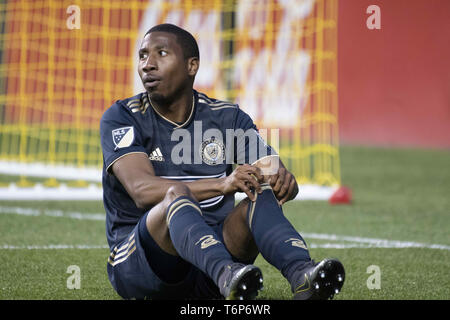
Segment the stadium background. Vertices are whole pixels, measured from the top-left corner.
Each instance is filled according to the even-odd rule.
[[[450,42],[449,0],[372,0],[150,1],[27,1],[11,0],[0,3],[0,196],[0,258],[3,276],[0,280],[0,298],[114,298],[104,276],[104,226],[101,202],[39,201],[9,201],[24,198],[64,200],[69,193],[76,198],[98,200],[101,193],[99,170],[102,164],[97,125],[102,113],[114,100],[129,96],[140,90],[136,77],[135,48],[142,34],[153,24],[165,21],[176,22],[192,31],[199,39],[201,54],[201,72],[196,81],[196,87],[212,96],[236,101],[255,118],[259,128],[279,129],[281,153],[301,184],[318,186],[314,191],[326,190],[325,199],[340,185],[348,185],[354,192],[353,205],[341,207],[309,201],[287,205],[286,214],[302,231],[315,256],[333,255],[341,257],[350,274],[343,298],[429,298],[448,299],[450,286],[448,272],[450,243],[448,209],[450,126]],[[74,262],[93,274],[91,289],[75,295],[65,287],[65,268]],[[370,263],[381,265],[384,275],[383,290],[367,292],[365,267]],[[266,298],[289,298],[288,290],[265,264],[269,293]],[[369,30],[366,25],[368,5],[377,4],[381,10],[381,30]],[[80,8],[80,29],[71,29],[76,23],[72,4]],[[425,268],[434,270],[425,284],[420,275]],[[34,272],[20,265],[26,260],[35,264]],[[408,283],[402,281],[399,271],[409,274]],[[23,228],[31,219],[34,226],[24,233]],[[432,281],[444,284],[437,289]],[[414,283],[422,283],[420,291]]]
[[[331,187],[333,191],[341,184],[339,156],[339,138],[342,144],[431,147],[449,148],[449,112],[448,75],[450,45],[444,41],[448,23],[444,17],[449,5],[445,0],[433,0],[430,6],[424,1],[382,1],[382,30],[369,30],[366,25],[368,1],[274,1],[145,1],[138,0],[128,2],[82,1],[75,5],[80,11],[76,12],[70,1],[8,1],[2,4],[1,72],[0,95],[0,173],[18,175],[17,187],[34,186],[28,176],[45,176],[44,186],[55,188],[59,185],[58,179],[76,180],[68,185],[87,188],[89,181],[100,182],[101,152],[99,148],[98,125],[102,112],[117,99],[126,97],[143,90],[136,72],[136,49],[143,34],[152,25],[163,22],[173,22],[191,30],[199,40],[202,65],[195,84],[196,88],[212,96],[237,102],[254,118],[258,126],[269,133],[267,140],[277,140],[279,151],[301,184]],[[272,128],[279,130],[271,137]]]
[[[54,188],[58,186],[58,179],[75,179],[75,187],[87,186],[86,181],[100,181],[101,153],[99,146],[98,124],[103,111],[116,100],[130,96],[143,90],[136,71],[136,53],[142,37],[150,26],[164,22],[172,22],[188,29],[198,38],[202,65],[196,78],[195,87],[213,97],[238,102],[254,119],[260,129],[267,130],[267,140],[277,144],[286,164],[294,171],[300,184],[336,187],[340,184],[337,115],[337,36],[337,2],[311,1],[201,1],[137,1],[122,2],[84,1],[75,7],[67,1],[8,1],[3,7],[4,26],[3,49],[3,83],[0,158],[0,170],[9,174],[13,173],[15,167],[20,179],[15,185],[21,187],[32,187],[28,176],[49,175],[43,186]]]
[[[253,118],[261,129],[279,129],[279,151],[296,175],[299,183],[335,187],[340,185],[339,135],[343,143],[448,147],[448,93],[445,88],[449,81],[447,55],[450,49],[438,30],[446,30],[444,16],[448,3],[435,0],[431,6],[422,1],[407,3],[403,1],[383,2],[383,28],[391,31],[369,30],[366,25],[368,1],[337,1],[174,1],[132,1],[124,8],[122,1],[81,1],[77,12],[68,1],[8,1],[2,5],[2,69],[0,170],[11,175],[15,164],[20,186],[30,186],[27,175],[49,175],[46,186],[57,187],[54,165],[59,166],[60,178],[76,177],[78,186],[86,185],[85,180],[99,181],[99,173],[87,172],[84,180],[76,169],[70,177],[66,165],[80,169],[99,168],[102,162],[97,129],[102,112],[116,100],[142,91],[135,64],[136,49],[143,34],[152,25],[163,22],[173,22],[191,30],[199,40],[203,64],[195,83],[196,88],[212,96],[238,102]],[[49,165],[30,171],[30,163]],[[435,19],[424,19],[423,12],[431,12]],[[410,21],[407,28],[397,26],[399,21]]]

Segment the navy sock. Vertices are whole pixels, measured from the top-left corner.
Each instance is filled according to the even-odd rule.
[[[278,269],[289,282],[292,282],[292,277],[295,271],[303,266],[311,260],[305,241],[286,218],[273,193],[272,189],[267,185],[262,185],[263,192],[257,195],[256,201],[250,203],[247,214],[247,220],[255,242],[261,254],[267,261]]]
[[[184,259],[188,261],[208,275],[218,285],[218,280],[222,270],[225,266],[233,263],[232,258],[223,243],[218,240],[218,237],[209,225],[203,219],[201,210],[198,204],[188,197],[182,196],[173,201],[169,206],[167,210],[167,223],[172,242],[179,255]]]

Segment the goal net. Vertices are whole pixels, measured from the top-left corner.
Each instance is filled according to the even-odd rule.
[[[117,1],[81,0],[72,2],[52,0],[10,0],[0,3],[0,173],[3,198],[8,198],[7,190],[24,188],[29,191],[38,185],[40,192],[63,185],[71,187],[86,187],[93,184],[100,188],[102,158],[99,134],[99,122],[102,114],[113,102],[143,91],[137,72],[137,49],[144,33],[153,25],[165,22],[174,23],[190,31],[197,39],[200,47],[201,65],[194,87],[212,97],[237,102],[243,110],[250,114],[269,142],[274,145],[285,163],[295,175],[300,185],[332,189],[340,185],[337,106],[337,0],[189,0],[145,0]]]

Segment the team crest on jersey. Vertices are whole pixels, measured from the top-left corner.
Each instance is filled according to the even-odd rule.
[[[223,163],[225,156],[225,149],[224,145],[222,141],[218,140],[214,137],[204,141],[201,145],[201,152],[202,160],[209,165],[215,165]]]
[[[126,147],[130,146],[133,142],[134,140],[134,129],[131,125],[130,127],[124,127],[113,130],[112,131],[112,136],[115,147],[115,150]]]

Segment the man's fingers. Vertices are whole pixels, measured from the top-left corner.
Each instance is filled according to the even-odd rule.
[[[295,179],[292,179],[290,182],[288,190],[284,196],[279,202],[281,205],[290,200],[292,194],[293,194],[295,187],[296,183]]]
[[[284,168],[280,168],[279,172],[278,173],[278,177],[276,181],[274,186],[272,186],[272,188],[275,194],[277,195],[279,192],[284,182],[286,177],[285,176],[286,172]]]
[[[270,185],[272,188],[273,189],[275,185],[278,180],[278,174],[276,174],[271,176],[270,176],[268,181]]]
[[[260,182],[260,183],[264,181],[264,177],[262,173],[262,170],[260,168],[252,166],[253,171],[253,175],[257,178],[258,182]]]
[[[248,175],[244,175],[242,179],[244,180],[247,185],[252,187],[259,193],[261,193],[261,188],[260,184],[255,178],[255,176],[250,175],[246,174]]]
[[[256,199],[256,195],[251,191],[249,187],[246,186],[245,183],[240,182],[238,186],[241,191],[244,192],[251,201],[255,201]]]
[[[238,168],[236,174],[237,179],[251,185],[259,194],[261,192],[260,181],[262,181],[263,177],[259,168],[251,166],[246,164]]]
[[[264,178],[264,177],[260,168],[246,164],[242,166],[241,165],[242,170],[248,174],[254,176],[258,182],[263,182]]]
[[[283,198],[286,196],[284,195],[289,195],[289,193],[288,191],[290,187],[290,185],[294,179],[292,179],[288,174],[285,178],[285,180],[280,189],[278,193],[278,198]]]

